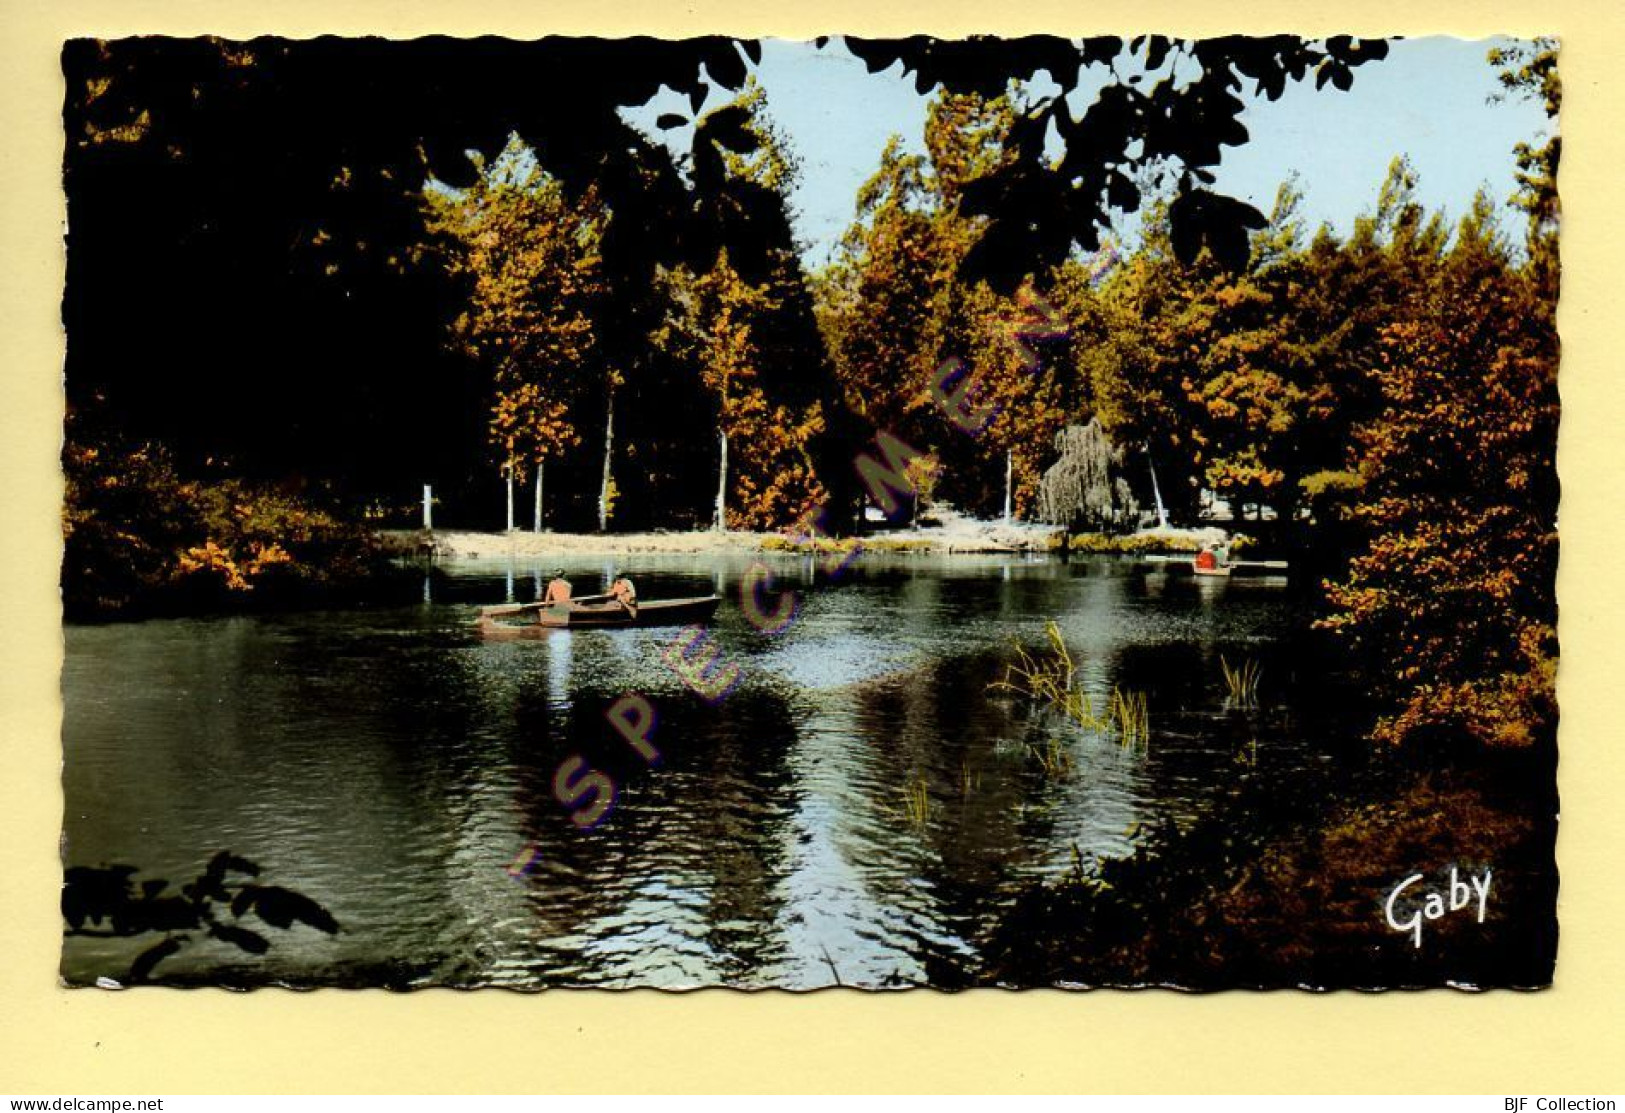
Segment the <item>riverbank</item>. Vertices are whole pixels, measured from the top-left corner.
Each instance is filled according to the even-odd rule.
[[[381,543],[395,554],[451,560],[470,560],[495,557],[533,557],[652,554],[848,552],[855,548],[878,553],[971,554],[1056,552],[1067,550],[1076,553],[1194,553],[1205,542],[1227,537],[1221,528],[1155,530],[1120,536],[1075,533],[1070,539],[1052,526],[1023,523],[986,522],[947,516],[933,524],[913,529],[887,531],[858,538],[793,539],[781,532],[656,531],[632,533],[484,532],[445,530],[399,530],[379,532]]]
[[[1272,804],[1267,794],[1244,793],[1232,810],[1183,830],[1165,829],[1145,839],[1135,856],[1090,867],[1082,863],[1068,879],[1026,890],[989,941],[986,980],[1005,985],[1169,986],[1201,990],[1236,988],[1548,987],[1557,955],[1555,807],[1543,808],[1522,779],[1503,770],[1454,768],[1410,774],[1386,796],[1326,804],[1318,819],[1303,815],[1304,799],[1276,819],[1257,811]],[[1452,901],[1452,869],[1463,888],[1475,877],[1488,884],[1481,920],[1476,895],[1442,907],[1436,919],[1421,914],[1429,893]],[[1390,909],[1403,928],[1389,924]]]

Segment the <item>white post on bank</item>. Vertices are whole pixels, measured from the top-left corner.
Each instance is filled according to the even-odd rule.
[[[515,528],[514,503],[514,478],[512,461],[505,470],[506,494],[506,531],[512,533]]]

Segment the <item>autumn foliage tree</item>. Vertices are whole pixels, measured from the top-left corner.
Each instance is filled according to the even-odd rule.
[[[427,189],[424,194],[426,227],[444,243],[442,255],[450,272],[467,283],[467,299],[452,325],[453,341],[462,352],[491,375],[492,397],[489,437],[509,482],[525,480],[534,465],[540,483],[543,466],[580,442],[578,410],[595,373],[602,389],[613,390],[615,377],[595,365],[598,323],[593,315],[603,294],[599,245],[608,218],[591,189],[575,200],[567,197],[561,183],[546,173],[533,152],[515,136],[494,161],[474,157],[479,177],[467,190]]]
[[[940,345],[941,313],[939,303],[945,268],[931,196],[926,159],[905,151],[901,137],[893,135],[882,152],[879,166],[857,193],[854,223],[845,231],[834,260],[816,277],[819,323],[845,403],[867,422],[912,442],[923,440],[930,424],[931,382]]]
[[[1331,612],[1322,622],[1360,654],[1384,707],[1375,735],[1381,742],[1436,745],[1467,739],[1502,748],[1550,742],[1555,725],[1557,511],[1559,488],[1555,459],[1559,415],[1556,298],[1558,284],[1556,168],[1559,149],[1554,136],[1541,147],[1519,144],[1520,189],[1511,202],[1529,217],[1521,254],[1497,231],[1491,199],[1480,193],[1446,246],[1436,217],[1423,220],[1402,167],[1391,173],[1376,219],[1390,224],[1388,283],[1408,309],[1378,329],[1371,379],[1378,411],[1355,429],[1357,477],[1347,511],[1364,538],[1345,575],[1327,585]],[[1559,108],[1554,42],[1538,41],[1526,47],[1490,52],[1506,90],[1540,99],[1551,118]]]
[[[773,123],[762,86],[748,80],[736,98],[696,118],[689,164],[695,183],[694,222],[701,235],[685,263],[662,270],[659,288],[666,305],[665,318],[655,331],[654,346],[702,388],[714,417],[717,477],[711,520],[716,529],[773,529],[789,524],[828,496],[819,474],[828,423],[826,403],[835,401],[814,317],[813,302],[791,232],[788,197],[799,169],[786,140]]]
[[[855,216],[836,257],[819,278],[820,322],[848,403],[877,427],[936,454],[942,463],[941,492],[945,499],[973,512],[997,513],[1008,503],[1017,515],[1031,508],[1048,445],[1073,410],[1069,380],[1041,356],[1044,340],[1058,334],[1059,323],[1031,284],[1009,294],[962,273],[964,261],[978,242],[988,220],[965,210],[964,199],[971,184],[997,172],[1012,155],[1007,143],[1017,113],[1019,89],[998,96],[943,92],[928,105],[923,156],[907,152],[899,136],[889,141],[877,170],[859,191]],[[954,421],[941,399],[967,390],[961,414],[984,415],[978,420]]]
[[[1093,412],[1111,441],[1140,462],[1131,473],[1157,474],[1156,494],[1145,502],[1161,501],[1176,524],[1187,524],[1197,517],[1209,436],[1198,371],[1204,310],[1198,293],[1219,271],[1209,255],[1188,266],[1180,262],[1173,249],[1165,206],[1155,205],[1148,214],[1139,249],[1124,259],[1093,292],[1072,280],[1062,311],[1092,343],[1074,348],[1077,372],[1088,394]]]
[[[1377,728],[1383,741],[1430,741],[1466,736],[1494,746],[1528,746],[1554,725],[1556,520],[1557,344],[1553,306],[1541,297],[1539,276],[1530,264],[1515,265],[1509,247],[1494,228],[1489,200],[1480,195],[1428,282],[1422,313],[1384,329],[1373,368],[1384,408],[1357,432],[1360,483],[1351,512],[1368,537],[1343,580],[1329,585],[1330,615],[1323,624],[1346,638],[1368,663],[1389,709]]]
[[[65,484],[63,515],[63,600],[65,612],[72,619],[102,618],[118,614],[276,605],[319,597],[336,589],[350,591],[382,577],[385,561],[369,531],[337,512],[326,492],[281,490],[217,472],[199,477],[182,474],[166,445],[119,436],[97,402],[70,406],[62,461]]]
[[[771,529],[786,524],[824,497],[807,450],[811,439],[823,430],[823,417],[817,406],[799,414],[770,400],[762,385],[762,349],[757,337],[762,321],[779,308],[768,288],[744,282],[724,250],[710,269],[699,276],[680,268],[666,276],[673,312],[658,338],[670,355],[691,364],[716,408],[718,474],[715,525],[719,529]]]

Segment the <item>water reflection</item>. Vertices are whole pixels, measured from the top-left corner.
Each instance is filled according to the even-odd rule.
[[[836,584],[805,558],[774,559],[776,586],[802,596],[797,621],[773,636],[754,628],[733,604],[748,560],[642,556],[625,564],[645,598],[720,590],[729,598],[712,631],[724,655],[745,665],[740,688],[715,706],[697,699],[660,661],[672,630],[566,631],[535,640],[481,642],[468,627],[477,604],[543,590],[541,571],[498,560],[437,573],[433,601],[400,609],[69,628],[64,678],[68,860],[75,865],[127,861],[158,877],[188,878],[214,850],[228,846],[326,904],[347,929],[337,938],[292,932],[259,961],[202,944],[162,968],[171,978],[309,984],[403,980],[412,984],[778,986],[941,984],[976,967],[978,941],[1022,881],[1130,850],[1136,826],[1168,815],[1197,816],[1223,790],[1240,754],[1289,770],[1322,760],[1324,731],[1284,699],[1292,652],[1285,595],[1267,585],[1202,584],[1124,561],[1051,562],[996,558],[863,559]],[[1146,749],[1078,730],[986,688],[1001,673],[1012,637],[1036,646],[1053,616],[1078,659],[1080,683],[1100,707],[1116,686],[1148,693],[1153,735]],[[617,807],[602,827],[581,831],[552,795],[553,770],[575,753],[616,780]],[[641,692],[659,709],[652,769],[606,723],[603,711],[625,692]],[[1265,662],[1267,708],[1242,716],[1224,709],[1219,656]],[[73,939],[63,959],[70,981],[120,975],[133,955],[128,941]],[[1032,755],[1054,740],[1071,759],[1068,775],[1050,775]],[[581,583],[610,573],[596,557],[566,570]],[[531,846],[534,868],[516,879],[506,867]],[[927,812],[911,815],[909,792],[924,791]]]

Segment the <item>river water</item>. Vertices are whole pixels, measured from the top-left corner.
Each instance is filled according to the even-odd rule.
[[[1198,817],[1235,778],[1239,763],[1286,777],[1328,760],[1335,718],[1325,706],[1297,706],[1291,601],[1280,580],[1200,581],[1129,560],[954,556],[865,557],[834,584],[795,556],[765,558],[801,606],[788,629],[767,635],[746,621],[736,594],[749,557],[672,556],[628,558],[643,599],[723,592],[711,635],[744,679],[714,705],[693,694],[661,658],[675,630],[560,631],[530,640],[482,641],[470,624],[479,603],[533,598],[541,572],[496,561],[458,564],[425,580],[423,600],[395,607],[68,627],[64,676],[65,860],[70,866],[126,863],[179,886],[221,848],[259,862],[265,880],[318,899],[343,925],[335,937],[296,924],[259,958],[204,939],[161,964],[157,980],[237,985],[816,987],[954,984],[977,970],[979,941],[1024,883],[1131,850],[1137,831],[1154,822]],[[1013,639],[1038,648],[1048,618],[1057,620],[1097,707],[1115,687],[1147,694],[1151,735],[1144,746],[1075,727],[986,685],[1001,676]],[[619,782],[615,809],[597,828],[579,830],[552,794],[554,769],[576,752]],[[62,973],[71,984],[121,977],[146,941],[69,938]],[[603,712],[623,693],[642,693],[657,710],[659,763],[650,768],[608,727]],[[1260,709],[1229,708],[1220,659],[1261,661]],[[607,563],[568,564],[578,594],[599,590]],[[1047,771],[1035,753],[1053,741],[1071,768]]]

